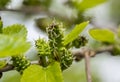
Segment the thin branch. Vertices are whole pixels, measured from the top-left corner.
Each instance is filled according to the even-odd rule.
[[[91,57],[95,57],[93,56],[100,54],[98,53],[108,52],[112,53],[113,51],[113,46],[107,46],[107,47],[96,49],[98,50],[92,50],[88,48],[80,48],[82,49],[73,50],[72,53],[74,57],[75,61],[79,61],[85,57],[85,53],[86,51],[90,51],[89,57],[90,56]]]
[[[92,82],[91,72],[90,65],[90,53],[91,52],[87,51],[85,53],[85,64],[86,74],[87,82]]]
[[[14,66],[9,64],[8,64],[2,69],[0,69],[0,73],[3,72],[9,71],[14,69]]]
[[[18,9],[12,9],[4,8],[0,8],[0,11],[8,11],[15,12],[28,13],[34,14],[39,13],[44,10],[40,7],[38,6],[36,7],[25,7]]]
[[[14,66],[11,64],[7,64],[4,68],[0,69],[0,73],[3,72],[9,71],[14,69]],[[37,61],[31,61],[31,64],[38,64],[39,66],[39,62]]]

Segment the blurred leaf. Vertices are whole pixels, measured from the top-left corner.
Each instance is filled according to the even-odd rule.
[[[89,34],[92,35],[90,36],[97,40],[102,42],[113,43],[115,42],[115,34],[111,31],[108,29],[93,29],[89,30]]]
[[[27,31],[24,25],[17,24],[13,24],[15,25],[8,26],[4,28],[3,29],[3,34],[16,37],[25,38],[26,40],[27,35]]]
[[[27,51],[30,47],[30,43],[29,42],[25,42],[27,41],[22,38],[18,38],[20,37],[16,38],[10,36],[4,35],[0,35],[0,57],[4,57],[9,56],[18,55]]]
[[[118,34],[117,34],[120,39],[120,25],[118,28]]]
[[[23,3],[24,5],[31,6],[36,6],[40,5],[40,0],[24,0]]]
[[[11,0],[0,0],[0,8],[4,8],[10,1]]]
[[[0,62],[0,69],[6,66],[6,64],[7,64],[5,60],[1,61]]]
[[[76,39],[79,35],[89,23],[88,21],[86,22],[84,22],[75,26],[73,30],[67,35],[66,35],[64,39],[63,44],[66,45]]]
[[[73,0],[73,2],[78,9],[81,10],[86,10],[86,9],[94,7],[106,1],[107,0]]]
[[[120,10],[119,12],[120,6],[120,0],[109,0],[109,5],[108,9],[109,7],[108,11],[109,9],[109,14],[110,20],[114,21],[116,24],[120,24]]]
[[[3,23],[0,19],[0,33],[2,33]]]
[[[112,56],[113,55],[120,55],[120,44],[117,44],[113,46]]]
[[[46,18],[42,18],[36,19],[36,24],[41,30],[46,31],[46,29],[48,26],[49,25],[50,25],[53,20],[47,17]]]
[[[14,70],[12,71],[4,72],[2,78],[1,77],[0,82],[20,82],[21,75],[20,74],[20,73]]]
[[[21,82],[63,82],[63,80],[60,67],[59,63],[55,62],[56,63],[53,63],[49,66],[46,68],[44,68],[38,65],[32,65],[27,68],[23,73],[21,80]]]
[[[50,5],[51,1],[52,0],[24,0],[23,3],[24,5],[29,6],[41,6],[48,7]]]

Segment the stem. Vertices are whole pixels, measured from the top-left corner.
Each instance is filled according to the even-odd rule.
[[[0,74],[2,72],[6,72],[14,69],[14,66],[11,64],[7,64],[4,68],[0,69]],[[38,61],[32,61],[31,64],[35,64],[39,65]]]
[[[91,74],[90,63],[90,58],[89,54],[90,54],[88,50],[85,54],[85,66],[86,72],[87,82],[92,82]]]
[[[47,63],[46,56],[41,56],[40,59],[41,62],[39,63],[44,67],[48,66],[47,65]]]
[[[9,64],[7,65],[2,69],[0,69],[0,73],[3,72],[9,71],[14,69],[14,66]]]

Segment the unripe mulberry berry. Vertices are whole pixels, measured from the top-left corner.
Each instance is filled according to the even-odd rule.
[[[49,43],[52,48],[59,47],[63,46],[62,45],[63,37],[62,25],[57,23],[52,23],[47,29],[48,39],[49,37]]]
[[[49,56],[51,53],[49,44],[43,39],[39,39],[35,41],[35,44],[39,54],[39,56]]]
[[[24,69],[26,69],[30,64],[30,62],[22,55],[18,55],[20,56],[12,56],[11,60],[12,60],[14,68],[19,72],[22,73]]]
[[[73,61],[73,56],[70,51],[69,52],[66,48],[62,48],[61,51],[61,69],[64,70],[68,68],[68,66],[69,68],[72,63]]]
[[[78,36],[78,38],[77,38],[72,42],[72,46],[74,46],[76,48],[80,48],[81,46],[85,46],[88,41],[84,36]]]

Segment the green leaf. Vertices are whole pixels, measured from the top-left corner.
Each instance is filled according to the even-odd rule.
[[[10,36],[4,35],[0,35],[0,57],[4,57],[9,56],[18,55],[27,51],[30,47],[30,43],[29,42],[25,42],[27,41],[22,38],[18,38],[20,37],[16,38]]]
[[[115,34],[111,31],[108,29],[91,29],[90,31],[89,29],[89,34],[95,39],[102,42],[114,43],[115,41]]]
[[[4,8],[10,1],[11,0],[0,0],[0,8]]]
[[[88,24],[90,22],[86,21],[88,22],[84,22],[75,26],[73,30],[67,35],[66,36],[64,39],[63,44],[66,45],[76,39],[78,36],[84,29]]]
[[[0,62],[0,69],[6,66],[6,64],[7,64],[5,60],[1,61]]]
[[[26,38],[27,34],[27,31],[24,25],[18,24],[13,24],[15,25],[8,26],[4,28],[3,29],[3,34],[16,37],[20,37],[21,39],[21,37]]]
[[[62,73],[60,68],[60,64],[57,62],[55,62],[53,63],[46,68],[41,67],[43,66],[36,65],[32,65],[30,66],[26,69],[25,70],[23,73],[21,80],[21,82],[63,82]]]
[[[107,0],[73,0],[74,5],[80,10],[86,10],[86,9],[94,7],[100,4],[105,2]]]

